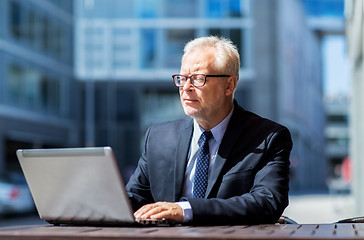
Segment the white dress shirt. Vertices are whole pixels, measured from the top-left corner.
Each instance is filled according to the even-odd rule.
[[[192,197],[194,177],[195,173],[197,153],[199,149],[201,142],[200,135],[205,131],[194,119],[194,127],[192,139],[190,145],[188,159],[189,159],[187,164],[184,181],[183,194],[184,197]],[[218,152],[218,150],[233,112],[234,108],[233,108],[226,118],[216,126],[210,130],[213,136],[209,141],[209,153],[210,157],[209,166],[209,176],[214,167],[215,160]],[[184,202],[176,202],[184,209],[184,222],[192,221],[192,209],[188,201]]]

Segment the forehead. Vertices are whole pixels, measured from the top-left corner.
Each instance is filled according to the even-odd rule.
[[[215,69],[215,56],[214,49],[212,48],[203,48],[201,49],[197,49],[187,54],[184,58],[182,62],[181,68],[181,72],[188,73],[190,73],[202,71],[211,71]]]

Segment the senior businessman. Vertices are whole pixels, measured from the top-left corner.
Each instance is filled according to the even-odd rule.
[[[159,124],[149,128],[146,134],[144,148],[136,169],[127,185],[127,191],[135,212],[135,217],[141,219],[167,219],[183,223],[197,225],[244,224],[275,223],[288,204],[289,174],[289,157],[292,146],[291,135],[286,127],[245,110],[233,99],[239,76],[240,63],[238,51],[231,41],[222,37],[209,36],[195,39],[186,44],[181,64],[180,73],[172,76],[174,83],[178,87],[181,103],[188,118]]]

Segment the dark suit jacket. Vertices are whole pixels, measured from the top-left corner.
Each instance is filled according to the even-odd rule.
[[[287,128],[269,120],[244,110],[235,102],[235,108],[221,143],[215,162],[214,169],[209,178],[206,195],[204,199],[191,198],[187,199],[191,204],[193,213],[193,224],[200,225],[274,223],[281,215],[288,203],[289,175],[289,157],[292,146],[291,136]],[[189,118],[155,125],[149,128],[146,134],[144,150],[134,173],[127,184],[127,191],[132,204],[135,210],[146,204],[161,201],[167,201],[171,202],[180,201],[183,187],[185,170],[187,164],[189,148],[193,131],[193,120]]]

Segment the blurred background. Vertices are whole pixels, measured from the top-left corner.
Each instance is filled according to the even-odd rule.
[[[0,226],[40,223],[15,154],[18,148],[82,147],[87,146],[111,146],[114,150],[124,178],[128,179],[138,161],[146,130],[151,124],[183,117],[184,113],[180,105],[178,92],[170,76],[178,73],[184,45],[187,41],[200,36],[217,35],[229,38],[236,44],[241,55],[240,77],[235,99],[246,109],[287,126],[291,132],[294,144],[291,156],[290,205],[284,213],[300,223],[333,222],[345,218],[364,215],[364,181],[363,141],[360,137],[364,132],[362,107],[364,103],[364,64],[363,60],[364,44],[364,0],[0,0]]]

